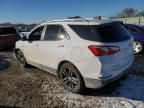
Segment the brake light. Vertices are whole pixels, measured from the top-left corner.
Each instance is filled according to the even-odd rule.
[[[121,50],[120,49],[119,47],[111,46],[101,46],[92,45],[88,46],[88,47],[92,53],[96,56],[100,56],[109,55],[113,54]]]

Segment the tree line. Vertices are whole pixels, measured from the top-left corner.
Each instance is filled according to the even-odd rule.
[[[124,9],[120,12],[115,15],[110,16],[110,18],[121,18],[134,17],[139,17],[144,16],[144,10],[138,11],[136,10],[138,9],[130,8],[126,8]]]

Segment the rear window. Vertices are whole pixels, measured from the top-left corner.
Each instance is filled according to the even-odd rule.
[[[114,23],[110,24],[96,25],[69,25],[80,37],[86,40],[101,42],[117,42],[124,41],[130,39],[129,32],[124,28],[122,24],[118,23],[114,24],[116,23],[112,24]]]
[[[11,27],[12,28],[0,28],[0,35],[15,34],[16,34],[16,32],[15,28]]]

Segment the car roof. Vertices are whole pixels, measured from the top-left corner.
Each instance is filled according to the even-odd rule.
[[[0,28],[16,28],[13,26],[0,26]]]
[[[40,24],[40,25],[55,24],[66,24],[70,25],[68,24],[73,25],[88,25],[86,24],[93,25],[97,25],[110,23],[115,22],[122,22],[117,20],[102,19],[98,20],[99,19],[85,18],[87,19],[78,18],[76,19],[66,19],[58,20],[46,21]]]

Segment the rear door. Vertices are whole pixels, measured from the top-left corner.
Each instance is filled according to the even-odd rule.
[[[40,54],[42,58],[41,60],[44,62],[42,64],[46,66],[51,68],[56,69],[57,67],[58,62],[63,58],[66,51],[66,47],[65,43],[67,40],[67,35],[63,27],[59,25],[48,25],[46,29],[45,36],[44,34],[43,40],[40,44],[40,48],[39,52],[40,50]]]
[[[133,59],[133,49],[132,44],[133,40],[130,35],[128,31],[124,28],[122,24],[118,22],[113,22],[115,23],[110,23],[98,25],[70,25],[71,28],[82,38],[86,40],[89,40],[89,43],[87,44],[94,45],[102,47],[112,47],[119,48],[119,51],[113,54],[102,56],[98,56],[100,61],[101,61],[103,65],[102,66],[101,71],[108,75],[113,73],[110,73],[112,72],[118,72],[116,71],[122,72],[121,69],[125,69],[129,66]],[[108,70],[110,70],[112,71],[110,72]],[[104,52],[104,49],[103,50]]]

